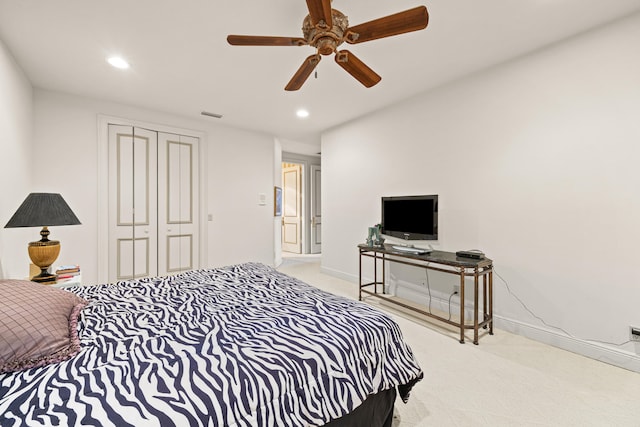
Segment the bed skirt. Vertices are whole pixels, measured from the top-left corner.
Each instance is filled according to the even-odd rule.
[[[396,390],[393,388],[368,396],[364,402],[352,412],[338,419],[325,424],[325,427],[391,427],[393,420],[393,412],[396,395]]]

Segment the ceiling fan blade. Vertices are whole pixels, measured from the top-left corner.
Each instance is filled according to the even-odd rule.
[[[338,64],[366,87],[368,88],[373,86],[379,82],[381,78],[378,74],[357,58],[357,57],[347,50],[343,50],[336,53],[335,60]]]
[[[226,38],[229,44],[237,46],[300,46],[308,44],[306,40],[302,38],[292,37],[262,36],[236,35],[230,35]]]
[[[351,27],[346,30],[345,39],[349,44],[354,44],[396,35],[419,30],[426,28],[429,18],[426,6],[420,6],[415,8],[411,9]]]
[[[314,26],[320,24],[321,28],[329,29],[333,27],[332,18],[331,0],[307,0],[307,5],[311,19],[311,22]],[[323,21],[325,24],[321,25]]]
[[[289,82],[285,88],[285,90],[290,91],[295,91],[301,88],[309,76],[319,63],[321,59],[321,55],[316,54],[310,56],[306,58],[304,62]]]

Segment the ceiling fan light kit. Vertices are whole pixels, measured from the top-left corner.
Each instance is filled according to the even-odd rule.
[[[342,12],[331,8],[331,0],[306,0],[309,13],[304,19],[302,29],[304,38],[293,37],[230,35],[226,38],[229,44],[237,46],[298,46],[309,45],[316,48],[317,53],[306,58],[303,63],[286,86],[284,90],[293,91],[300,89],[309,76],[317,66],[321,59],[321,55],[335,54],[335,62],[366,87],[372,87],[380,81],[381,77],[348,50],[338,50],[339,46],[344,42],[355,44],[424,29],[428,23],[428,13],[425,6],[421,6],[351,27],[349,27],[348,18]]]

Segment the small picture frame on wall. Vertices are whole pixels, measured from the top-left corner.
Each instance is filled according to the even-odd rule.
[[[274,216],[279,217],[277,216],[282,216],[282,188],[276,186],[275,188],[274,186]]]

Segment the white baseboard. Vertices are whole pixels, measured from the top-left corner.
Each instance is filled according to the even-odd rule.
[[[518,335],[549,345],[618,367],[640,373],[640,343],[636,343],[636,353],[616,348],[606,344],[582,339],[562,334],[557,331],[500,316],[494,312],[494,327]],[[431,308],[446,312],[449,310],[449,296],[432,290],[431,295]],[[320,267],[322,273],[348,281],[357,285],[359,278],[354,275],[324,267]],[[425,299],[425,293],[416,290],[416,285],[402,287],[402,297],[411,300],[418,300]],[[457,314],[459,310],[459,303],[454,297],[451,302],[451,311]],[[471,318],[472,313],[465,308],[465,318]],[[363,282],[372,282],[372,278],[363,278]]]
[[[321,265],[320,270],[321,273],[347,281],[351,282],[355,284],[358,284],[359,277],[354,275],[348,274],[338,270],[330,269]],[[373,280],[371,279],[363,279],[366,280]]]
[[[640,357],[638,354],[612,347],[603,343],[580,339],[575,337],[565,335],[552,330],[529,324],[524,323],[513,319],[508,319],[494,314],[495,327],[499,329],[559,348],[593,359],[625,369],[640,373]],[[640,344],[636,344],[638,351],[640,351]]]

